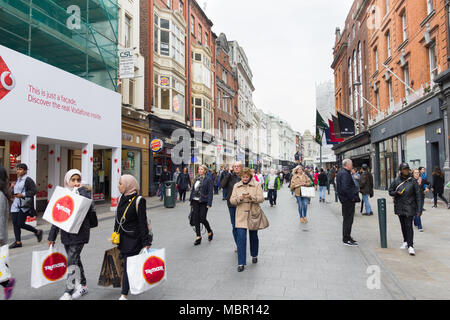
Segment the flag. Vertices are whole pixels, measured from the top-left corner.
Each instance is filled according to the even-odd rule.
[[[332,141],[331,135],[331,131],[330,128],[328,128],[325,130],[326,140],[327,145],[334,145],[339,143],[336,141]]]
[[[337,117],[332,115],[332,122],[333,122],[335,138],[337,139],[341,139],[340,130],[338,119]]]
[[[316,128],[318,128],[324,130],[329,127],[327,125],[325,122],[318,111],[317,109],[316,111]]]
[[[322,133],[320,128],[316,126],[316,131],[315,140],[318,144],[322,145]]]
[[[340,131],[340,136],[343,137],[350,137],[355,135],[355,126],[354,119],[350,118],[350,117],[338,112],[338,119]]]
[[[329,124],[330,132],[330,142],[333,144],[342,142],[345,140],[342,138],[336,138],[336,135],[334,126],[334,122],[332,120],[328,120]]]

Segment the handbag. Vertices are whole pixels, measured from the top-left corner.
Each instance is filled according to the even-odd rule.
[[[123,270],[123,258],[118,247],[113,248],[105,251],[101,270],[98,282],[98,285],[101,286],[107,287],[112,285],[115,288],[119,288],[122,286]]]
[[[132,198],[132,199],[128,205],[119,223],[119,225],[116,232],[115,230],[111,235],[110,239],[112,243],[117,245],[120,244],[120,229],[125,220],[127,211],[133,202],[136,197],[136,196]]]
[[[191,207],[191,208],[188,218],[190,226],[194,227],[195,226],[193,216],[193,207]]]
[[[301,197],[305,197],[314,198],[315,196],[315,187],[306,187],[302,186],[301,189]]]
[[[252,230],[253,231],[265,229],[269,226],[269,222],[262,209],[259,205],[252,204],[251,209],[248,215],[248,230]]]
[[[34,205],[33,197],[27,197],[25,196],[24,198],[20,198],[19,201],[19,206],[20,208],[29,209],[33,209]],[[25,189],[25,184],[22,190],[22,194],[24,193]]]

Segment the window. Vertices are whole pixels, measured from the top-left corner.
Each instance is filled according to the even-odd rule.
[[[154,17],[154,25],[155,23],[154,30],[154,51],[158,53],[159,52],[158,47],[159,49],[159,18],[156,14]]]
[[[410,81],[409,70],[409,66],[410,65],[406,64],[403,69],[404,77],[404,82],[406,83],[405,88],[405,96],[406,96],[410,95],[411,91],[410,93],[409,83]]]
[[[389,0],[385,0],[385,15],[387,15],[389,11]]]
[[[390,79],[387,84],[388,84],[389,103],[389,106],[393,106],[394,104],[393,92],[392,83],[392,79]]]
[[[198,28],[198,41],[201,45],[202,43],[202,27],[199,23]]]
[[[227,74],[225,70],[223,70],[222,75],[222,80],[226,85],[227,83]]]
[[[437,58],[436,51],[436,43],[434,42],[429,48],[429,52],[430,70],[430,79],[433,80],[437,76],[438,72]]]
[[[171,54],[172,58],[182,66],[184,67],[185,65],[185,35],[183,29],[174,23],[172,23],[171,42],[172,51]]]
[[[406,17],[406,13],[407,12],[403,13],[401,17],[402,23],[403,40],[404,41],[408,40],[407,39],[407,28]]]
[[[205,56],[200,53],[193,53],[194,55],[193,72],[193,80],[198,83],[203,84],[209,88],[211,88],[211,69],[210,71],[211,66],[210,59],[206,56]]]
[[[194,16],[191,16],[191,20],[190,31],[195,37],[194,25],[195,27],[195,21]]]
[[[154,41],[154,51],[159,54],[165,56],[169,56],[171,57],[182,66],[185,67],[185,35],[184,30],[174,23],[167,19],[160,18],[155,14]]]
[[[377,90],[376,92],[375,90],[376,100],[376,106],[379,111],[380,109],[380,97],[379,90]]]
[[[184,9],[184,4],[182,0],[180,0],[179,3],[179,10],[182,15],[183,15]]]
[[[132,27],[131,22],[132,24],[132,19],[127,15],[125,15],[125,19],[124,34],[124,43],[125,47],[129,48],[132,46],[131,41],[131,37]]]
[[[154,101],[154,107],[164,110],[169,110],[178,115],[183,116],[185,108],[185,86],[183,82],[179,80],[175,77],[165,76],[161,76],[155,73],[154,80],[154,87],[153,91]]]
[[[208,33],[205,33],[205,41],[204,46],[206,46],[204,47],[209,46],[209,40]]]
[[[349,77],[348,82],[349,90],[348,88],[349,94],[349,108],[348,110],[351,115],[353,109],[352,88],[352,66],[351,59],[349,59],[348,62],[348,69]]]
[[[379,61],[378,50],[377,46],[374,50],[375,62],[375,70],[378,71],[379,69]]]
[[[431,14],[434,9],[433,6],[433,0],[427,0],[427,13],[428,15]]]
[[[391,56],[391,42],[390,33],[389,30],[386,34],[386,38],[387,52],[387,58],[390,58]]]

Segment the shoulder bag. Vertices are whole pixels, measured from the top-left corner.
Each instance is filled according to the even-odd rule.
[[[116,232],[115,230],[111,235],[110,239],[112,243],[117,245],[120,244],[120,232],[119,234],[120,229],[126,218],[126,214],[129,208],[133,202],[136,197],[136,196],[132,198],[132,199],[126,208],[126,209],[119,223],[119,225]]]

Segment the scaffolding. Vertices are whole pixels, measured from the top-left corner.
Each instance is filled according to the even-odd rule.
[[[118,38],[118,7],[117,0],[0,0],[0,44],[81,77],[117,92],[117,80],[118,58],[117,52]]]

